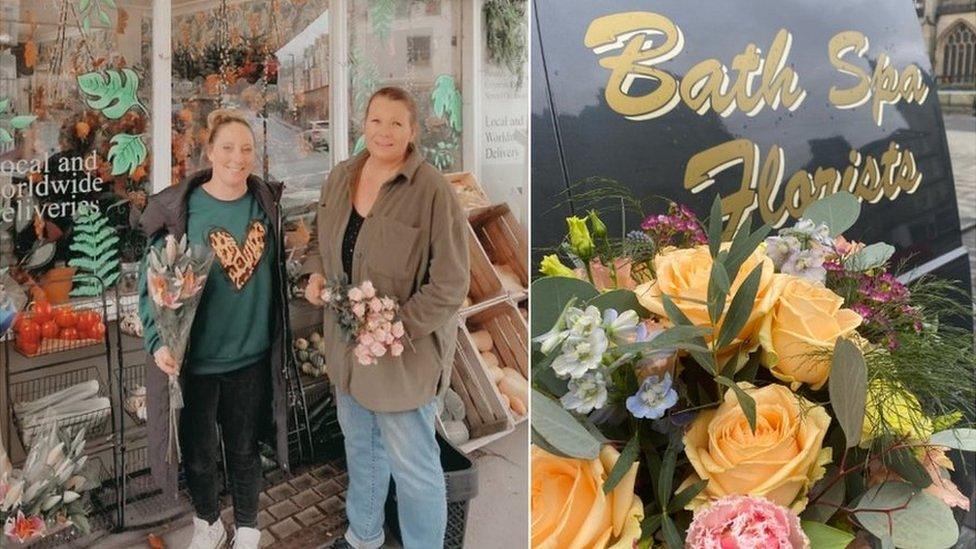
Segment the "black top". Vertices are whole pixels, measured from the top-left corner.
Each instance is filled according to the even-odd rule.
[[[345,230],[342,243],[342,262],[343,268],[348,280],[351,282],[352,278],[352,272],[353,256],[356,243],[364,219],[357,211],[354,206],[351,210],[350,217]]]

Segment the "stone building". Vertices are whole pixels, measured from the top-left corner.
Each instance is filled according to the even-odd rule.
[[[927,50],[932,62],[934,74],[942,90],[957,90],[972,91],[976,90],[976,0],[915,0],[915,5]]]

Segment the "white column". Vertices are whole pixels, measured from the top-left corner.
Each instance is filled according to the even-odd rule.
[[[483,146],[483,126],[482,89],[484,48],[483,13],[483,0],[473,0],[463,2],[461,38],[462,56],[462,91],[463,103],[462,118],[463,122],[462,139],[462,164],[464,170],[474,173],[477,178],[482,179],[481,162]]]
[[[349,69],[349,35],[348,30],[349,8],[348,0],[331,0],[329,9],[330,33],[329,37],[330,73],[329,77],[330,105],[329,114],[331,135],[330,140],[331,157],[333,166],[349,157],[349,111],[350,99],[349,90],[350,86]]]
[[[170,0],[154,0],[152,10],[152,89],[151,112],[152,164],[151,177],[153,193],[163,190],[171,184],[172,163],[171,156],[171,112],[172,108],[171,35],[172,17]]]

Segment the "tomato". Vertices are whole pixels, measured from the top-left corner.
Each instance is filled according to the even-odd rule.
[[[36,321],[25,321],[21,327],[18,337],[26,343],[32,343],[35,345],[39,344],[41,336],[41,327]]]
[[[18,333],[21,331],[22,327],[26,321],[33,321],[33,313],[27,312],[19,312],[16,317],[13,324],[13,328],[16,333]]]
[[[45,338],[56,338],[59,333],[59,327],[57,323],[53,320],[49,320],[41,326],[41,335]]]
[[[60,332],[60,339],[72,340],[79,339],[79,335],[78,330],[72,327],[63,328]]]
[[[49,320],[53,317],[53,308],[49,302],[41,300],[34,301],[33,312],[34,320],[41,324]]]
[[[35,342],[25,342],[24,340],[18,339],[16,342],[16,346],[23,354],[28,355],[36,355],[39,349],[39,344]]]
[[[99,322],[91,326],[91,327],[87,332],[88,337],[101,341],[104,339],[106,331],[106,327],[104,323]]]
[[[65,328],[74,327],[77,322],[77,315],[69,308],[59,308],[55,313],[54,318],[58,326]]]
[[[95,311],[89,310],[85,310],[76,312],[77,321],[75,326],[80,332],[89,331],[91,327],[100,322],[100,316]]]

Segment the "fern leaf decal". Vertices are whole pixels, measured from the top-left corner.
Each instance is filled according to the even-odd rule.
[[[78,211],[75,217],[74,233],[69,249],[79,255],[69,260],[67,265],[75,267],[78,271],[75,277],[74,286],[71,292],[71,296],[90,296],[99,295],[103,289],[111,286],[120,276],[120,264],[118,248],[119,238],[114,228],[107,225],[109,219],[99,211],[87,207]],[[100,283],[93,280],[92,276],[96,277]]]
[[[83,93],[90,97],[85,98],[86,102],[90,108],[98,110],[109,119],[118,119],[124,115],[126,111],[135,106],[146,110],[139,101],[137,95],[139,83],[139,76],[131,69],[125,68],[120,72],[111,68],[105,72],[107,78],[100,72],[91,72],[78,76],[77,80],[79,87]]]

